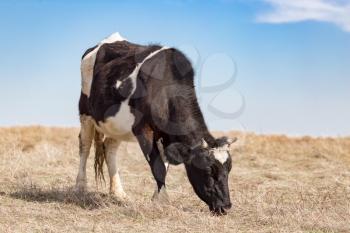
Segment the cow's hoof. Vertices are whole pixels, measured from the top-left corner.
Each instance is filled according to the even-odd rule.
[[[114,198],[115,198],[119,201],[127,201],[129,199],[125,192],[123,191],[121,192],[110,192],[110,195]]]
[[[86,192],[87,190],[87,186],[86,182],[82,181],[78,182],[77,182],[75,187],[75,191],[79,193]]]
[[[162,204],[168,204],[170,203],[168,194],[167,193],[165,188],[163,187],[160,191],[156,190],[153,195],[151,200],[154,202]]]

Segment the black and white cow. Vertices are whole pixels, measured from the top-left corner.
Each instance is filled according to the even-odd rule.
[[[101,42],[96,46],[87,50],[83,56],[81,64],[82,86],[79,108],[81,125],[80,137],[80,165],[76,185],[78,190],[85,190],[87,185],[86,172],[86,163],[92,142],[95,138],[95,173],[97,177],[103,175],[102,165],[106,160],[110,179],[110,193],[122,199],[126,197],[119,177],[116,159],[116,151],[122,141],[137,141],[149,164],[157,185],[156,191],[153,197],[165,192],[165,178],[169,164],[177,165],[183,163],[186,169],[187,174],[196,194],[208,205],[211,211],[217,214],[224,214],[231,206],[228,184],[228,178],[232,161],[229,152],[229,147],[233,140],[224,137],[216,139],[209,133],[197,101],[194,86],[194,72],[188,59],[180,52],[173,48],[162,47],[157,45],[143,46],[131,43],[121,37],[119,33],[115,33]]]

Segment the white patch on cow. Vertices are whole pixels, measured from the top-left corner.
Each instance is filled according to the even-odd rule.
[[[163,162],[167,172],[169,165],[169,163],[166,157],[164,152],[164,148],[163,144],[162,139],[160,139],[157,141],[157,145],[160,156]]]
[[[134,93],[136,89],[136,83],[138,74],[142,66],[146,61],[167,48],[168,47],[162,47],[162,48],[153,52],[146,57],[142,62],[137,64],[135,68],[128,78],[132,80],[132,89],[129,96],[121,103],[119,111],[113,116],[106,118],[104,122],[100,121],[97,127],[99,130],[108,136],[114,138],[123,138],[123,140],[131,141],[132,135],[132,127],[135,120],[135,116],[131,113],[131,109],[129,105],[130,98]]]
[[[114,195],[118,198],[122,200],[126,198],[126,195],[123,188],[119,174],[119,170],[117,164],[117,151],[120,144],[120,141],[115,140],[110,138],[108,138],[104,141],[106,156],[106,161],[108,169],[110,180],[110,194]]]
[[[96,125],[96,128],[107,136],[113,138],[118,139],[122,139],[125,141],[133,141],[133,136],[131,130],[132,126],[134,122],[134,115],[130,112],[130,108],[128,104],[123,104],[125,101],[120,105],[120,108],[115,116],[109,117],[105,120],[105,122],[100,121],[98,125]]]
[[[100,42],[101,45],[105,43],[112,43],[118,41],[122,41],[127,40],[121,36],[119,32],[116,32],[114,33]]]
[[[82,91],[85,95],[90,96],[90,93],[93,76],[93,70],[96,58],[96,55],[100,47],[104,44],[109,43],[113,43],[117,41],[122,41],[127,40],[121,36],[121,35],[117,32],[102,40],[97,46],[97,47],[86,55],[81,62],[81,68],[82,84],[81,82],[82,87]]]
[[[223,146],[225,147],[221,147],[212,149],[213,153],[214,156],[216,160],[217,160],[222,164],[224,164],[227,160],[229,157],[229,152],[228,154],[229,149],[228,146]]]
[[[116,85],[117,90],[118,89],[122,83],[120,80],[117,80]]]

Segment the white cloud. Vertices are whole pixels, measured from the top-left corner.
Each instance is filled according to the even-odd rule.
[[[272,11],[260,14],[257,18],[257,22],[268,23],[287,23],[292,22],[311,21],[315,21],[332,23],[336,25],[345,31],[350,32],[350,0],[283,0],[262,0],[272,7]]]

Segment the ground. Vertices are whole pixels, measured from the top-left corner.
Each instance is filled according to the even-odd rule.
[[[121,177],[126,191],[129,196],[129,200],[122,202],[108,195],[108,184],[96,186],[93,169],[93,155],[88,160],[89,192],[81,194],[74,192],[74,185],[79,162],[78,147],[78,128],[51,128],[39,127],[29,127],[0,128],[0,232],[180,232],[350,232],[350,138],[289,138],[285,136],[267,136],[238,132],[230,132],[225,135],[238,137],[239,141],[235,145],[232,151],[233,159],[233,167],[229,180],[233,208],[227,216],[217,217],[211,215],[207,207],[194,193],[187,179],[183,166],[171,166],[167,179],[170,204],[158,204],[150,201],[155,185],[148,166],[136,143],[123,144],[118,152]],[[216,132],[215,136],[225,134]]]

